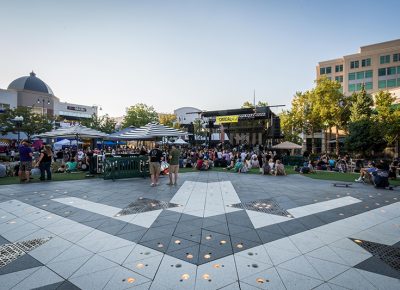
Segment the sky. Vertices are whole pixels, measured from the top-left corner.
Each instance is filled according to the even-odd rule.
[[[190,106],[205,110],[238,108],[246,101],[253,101],[254,90],[257,101],[267,102],[271,105],[289,105],[296,91],[304,91],[313,87],[318,62],[356,53],[361,46],[400,38],[398,16],[400,1],[338,0],[332,1],[310,0],[225,0],[182,0],[178,1],[172,0],[67,0],[0,0],[1,13],[0,22],[0,88],[4,89],[16,78],[27,75],[32,70],[51,87],[56,96],[63,101],[87,105],[99,105],[103,108],[102,113],[122,117],[126,108],[137,103],[144,103],[155,108],[158,112],[171,113],[178,107]]]

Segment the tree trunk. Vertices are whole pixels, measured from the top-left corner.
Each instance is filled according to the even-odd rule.
[[[328,133],[326,129],[324,129],[324,142],[325,146],[324,144],[325,149],[325,153],[329,152],[328,151]]]
[[[332,127],[329,127],[329,142],[332,140]],[[328,153],[331,153],[331,143],[330,142],[329,144],[328,147],[329,145]]]
[[[339,156],[339,136],[338,127],[336,127],[336,155]]]
[[[315,144],[314,140],[315,142],[314,134],[314,130],[312,127],[311,129],[312,143],[311,141],[312,145],[311,143],[312,147],[312,153],[315,153]]]

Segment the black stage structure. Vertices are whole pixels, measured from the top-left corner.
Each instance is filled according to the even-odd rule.
[[[209,130],[208,135],[208,143],[211,144],[211,133],[221,133],[221,130],[228,135],[230,144],[234,146],[241,145],[247,145],[251,146],[260,145],[269,147],[281,142],[283,137],[281,133],[279,116],[272,112],[271,107],[280,107],[284,105],[278,105],[274,106],[269,106],[250,108],[245,108],[210,111],[205,111],[201,112],[201,117],[206,126]],[[223,116],[236,118],[235,122],[230,122],[219,124],[216,122],[219,117],[225,117]]]

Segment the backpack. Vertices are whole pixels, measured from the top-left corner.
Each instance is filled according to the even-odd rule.
[[[384,188],[389,187],[389,179],[388,181],[389,174],[387,171],[383,170],[378,170],[372,173],[373,177],[372,179],[373,183],[376,188]]]

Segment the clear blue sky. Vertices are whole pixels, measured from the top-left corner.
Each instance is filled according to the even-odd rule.
[[[1,13],[0,22],[0,88],[6,88],[11,81],[34,70],[41,79],[47,82],[61,100],[89,105],[101,104],[104,112],[116,116],[122,115],[128,106],[140,102],[155,106],[157,111],[170,112],[181,106],[192,106],[207,110],[239,107],[245,100],[252,100],[254,88],[257,100],[266,101],[270,104],[289,104],[294,92],[311,88],[315,77],[315,67],[318,61],[330,59],[357,52],[360,46],[400,38],[398,29],[400,1],[354,1],[348,0],[324,1],[318,0],[268,1],[238,0],[182,1],[86,0],[34,0],[0,0]]]

